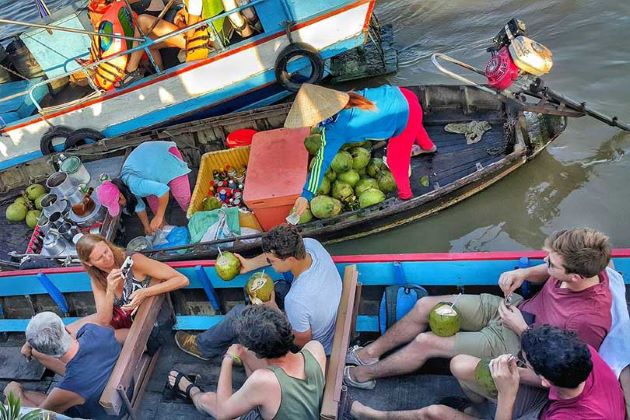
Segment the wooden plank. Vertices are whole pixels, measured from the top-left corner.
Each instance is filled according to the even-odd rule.
[[[99,402],[105,409],[108,414],[113,415],[120,415],[124,404],[117,390],[121,385],[125,390],[130,388],[136,368],[142,355],[158,314],[162,307],[165,300],[165,295],[161,294],[147,299],[139,308],[120,355]]]
[[[9,347],[0,347],[0,379],[7,380],[18,380],[36,381],[41,380],[45,370],[45,367],[35,360],[28,361],[28,360],[20,354],[20,347],[14,346]]]
[[[328,370],[326,376],[326,382],[320,416],[321,419],[336,419],[338,414],[338,408],[341,396],[341,390],[343,378],[343,371],[345,364],[345,358],[350,338],[355,302],[358,273],[356,265],[346,266],[343,279],[343,289],[337,315],[335,333]]]

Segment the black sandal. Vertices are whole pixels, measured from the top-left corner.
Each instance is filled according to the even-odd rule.
[[[190,391],[194,388],[198,388],[201,392],[201,389],[195,384],[199,377],[198,375],[189,376],[172,369],[169,373],[169,377],[174,376],[170,373],[172,372],[176,373],[175,378],[173,385],[172,386],[167,378],[167,387],[173,391],[178,397],[185,399],[191,399]],[[190,382],[185,391],[182,391],[179,386],[180,382],[183,377]]]
[[[125,77],[116,84],[116,89],[121,89],[127,87],[127,86],[144,78],[144,73],[141,69],[137,69],[133,71],[126,74]]]

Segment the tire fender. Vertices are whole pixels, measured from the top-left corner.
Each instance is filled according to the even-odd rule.
[[[99,131],[88,128],[82,128],[73,131],[72,133],[68,135],[65,141],[64,146],[64,150],[74,147],[86,144],[91,143],[104,139],[106,137]]]
[[[64,138],[64,144],[67,137],[74,131],[70,128],[65,126],[54,126],[49,129],[41,138],[40,143],[40,150],[43,155],[47,155],[55,153],[52,142],[56,138]]]
[[[297,92],[303,83],[315,84],[323,79],[324,71],[324,62],[319,53],[315,48],[305,43],[298,42],[291,44],[282,50],[276,59],[274,68],[276,81],[286,89],[293,92]],[[310,77],[306,80],[300,82],[292,81],[286,67],[289,61],[300,56],[309,60],[312,70]]]

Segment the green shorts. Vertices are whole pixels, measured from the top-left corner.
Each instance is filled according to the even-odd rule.
[[[461,331],[455,335],[455,350],[457,354],[464,354],[484,358],[493,358],[503,354],[516,354],[520,349],[520,339],[517,334],[502,325],[498,310],[500,304],[503,298],[495,295],[483,293],[479,295],[463,295],[459,297],[455,306],[461,317]],[[512,300],[513,305],[518,305],[523,299],[520,295],[514,294]]]

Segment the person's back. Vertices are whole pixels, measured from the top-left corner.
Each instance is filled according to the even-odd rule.
[[[312,259],[312,263],[310,267],[293,280],[290,291],[285,298],[285,311],[293,329],[300,332],[310,329],[312,333],[312,339],[320,342],[324,347],[326,354],[330,354],[334,334],[336,317],[342,289],[342,282],[338,271],[330,255],[319,242],[313,239],[305,238],[304,243],[305,249]]]
[[[321,367],[309,350],[304,349],[299,353],[304,358],[303,379],[289,375],[282,368],[274,366],[267,368],[273,372],[280,385],[281,391],[281,404],[274,418],[278,420],[307,419],[314,419],[319,417],[319,415],[325,382],[325,379]]]
[[[73,407],[67,411],[68,415],[87,418],[101,418],[107,416],[98,401],[107,383],[121,351],[121,346],[115,339],[114,330],[108,327],[104,327],[94,324],[85,324],[77,333],[76,338],[79,343],[79,349],[76,355],[67,363],[64,378],[56,387],[78,394],[86,400],[83,405]]]
[[[546,420],[556,420],[573,418],[578,419],[594,419],[623,420],[625,416],[625,409],[624,396],[619,383],[613,372],[598,354],[593,347],[589,346],[593,368],[585,383],[582,393],[577,397],[569,399],[560,399],[555,389],[551,388],[549,394],[549,402],[542,412],[540,418]]]

